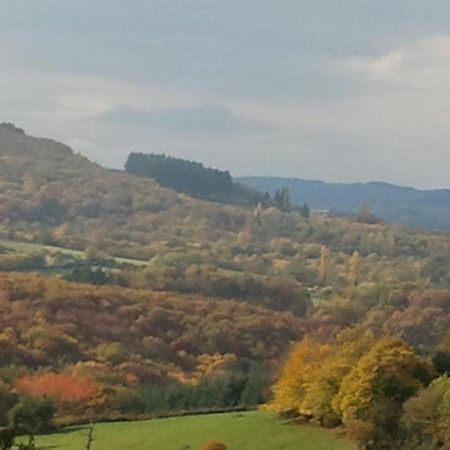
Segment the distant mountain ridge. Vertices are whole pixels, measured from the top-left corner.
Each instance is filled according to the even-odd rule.
[[[329,183],[321,181],[292,178],[247,176],[238,178],[239,181],[254,189],[273,194],[277,189],[289,188],[291,201],[295,204],[307,203],[311,209],[323,209],[339,213],[355,213],[364,202],[368,203],[375,215],[389,222],[436,230],[450,231],[450,189],[422,190],[409,187],[404,187],[382,182],[375,182],[348,184],[342,183]]]

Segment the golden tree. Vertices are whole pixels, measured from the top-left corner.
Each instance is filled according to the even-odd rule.
[[[274,399],[270,405],[270,409],[280,412],[294,411],[304,416],[313,417],[326,426],[332,426],[338,423],[340,419],[340,413],[333,408],[333,400],[339,391],[342,380],[350,371],[362,355],[370,349],[374,342],[374,338],[371,332],[363,329],[352,329],[340,333],[333,344],[323,344],[315,342],[310,339],[304,339],[292,353],[284,368],[280,377],[273,389]]]
[[[302,409],[302,403],[308,385],[312,380],[317,369],[331,352],[332,348],[328,345],[323,345],[315,342],[310,339],[305,338],[294,350],[283,369],[280,377],[273,388],[274,399],[268,407],[272,410],[280,412],[295,411],[305,415],[310,415],[311,411]]]
[[[349,260],[349,280],[352,284],[352,285],[356,287],[358,285],[359,281],[359,277],[362,265],[362,258],[359,252],[355,251],[352,255]]]
[[[350,428],[364,429],[366,432],[363,438],[377,442],[386,442],[396,432],[403,404],[408,398],[416,393],[422,385],[431,379],[430,367],[407,345],[398,338],[386,338],[378,341],[368,353],[362,357],[350,372],[343,380],[338,394],[333,401],[333,406],[340,414],[345,425]]]
[[[331,253],[324,245],[323,247],[322,245],[320,254],[319,271],[319,280],[321,284],[325,283],[328,276],[329,268],[329,262],[331,254]]]

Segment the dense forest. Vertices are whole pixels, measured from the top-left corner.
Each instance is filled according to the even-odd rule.
[[[273,203],[269,197],[238,183],[234,182],[229,172],[205,167],[200,163],[163,155],[139,153],[131,153],[126,161],[125,168],[128,173],[156,180],[159,184],[190,196],[196,198],[225,203],[233,203],[252,206],[264,201],[268,206]]]
[[[247,206],[196,199],[160,185],[154,180],[102,168],[52,140],[32,138],[13,127],[0,127],[0,402],[0,426],[11,422],[31,433],[55,423],[69,423],[89,419],[150,416],[160,414],[253,407],[261,403],[283,415],[329,427],[343,427],[363,449],[446,449],[449,444],[449,387],[446,375],[450,367],[450,236],[382,223],[367,208],[354,217],[337,217],[291,208],[287,191],[279,191],[272,203]],[[38,410],[50,420],[26,426],[22,418],[36,416]]]
[[[285,351],[286,344],[301,338],[306,325],[291,313],[275,313],[269,310],[240,303],[220,301],[203,297],[125,289],[118,287],[95,287],[85,284],[71,284],[56,278],[45,278],[31,274],[0,276],[1,297],[0,302],[0,340],[2,351],[0,357],[0,376],[4,383],[10,383],[20,392],[37,391],[57,398],[61,404],[79,401],[76,394],[73,399],[58,398],[70,394],[58,386],[60,375],[62,383],[94,383],[97,395],[101,394],[101,403],[96,406],[98,414],[108,417],[129,412],[142,413],[141,390],[148,396],[158,388],[159,392],[183,385],[218,389],[227,377],[238,376],[244,390],[249,374],[264,366],[268,371]],[[237,406],[239,398],[222,406],[218,399],[210,404],[190,406],[201,407]],[[204,380],[218,378],[215,386],[206,385]],[[170,409],[160,401],[159,407]],[[5,420],[5,410],[0,415]]]

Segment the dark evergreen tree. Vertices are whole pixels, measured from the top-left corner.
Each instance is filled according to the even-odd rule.
[[[257,371],[255,370],[249,373],[245,386],[242,392],[240,400],[240,404],[247,408],[254,407],[261,404],[265,401],[265,387],[269,384],[263,378],[261,369]]]
[[[274,200],[277,207],[279,209],[284,212],[289,212],[292,210],[292,206],[290,202],[290,194],[288,188],[283,188],[285,189],[277,190],[275,193]]]
[[[128,172],[136,175],[155,179],[162,185],[184,193],[191,196],[211,200],[215,200],[228,195],[232,191],[233,184],[231,176],[229,172],[204,167],[202,164],[162,155],[135,153],[131,153],[126,163],[125,167]]]
[[[237,204],[247,206],[254,206],[260,203],[266,208],[274,205],[269,194],[265,195],[238,182],[234,182],[229,172],[206,167],[200,163],[162,155],[137,153],[130,153],[125,168],[127,172],[138,176],[155,179],[160,184],[190,196],[216,202]]]
[[[47,431],[51,428],[53,417],[55,413],[55,408],[51,400],[47,398],[39,398],[25,397],[11,410],[11,423],[18,429],[29,435],[29,445],[33,444],[35,434],[39,432]]]
[[[299,207],[299,211],[302,216],[307,219],[310,217],[310,210],[307,204],[305,202],[303,205]]]
[[[10,450],[14,445],[16,433],[16,431],[14,427],[9,427],[7,428],[1,428],[0,431],[0,450]]]

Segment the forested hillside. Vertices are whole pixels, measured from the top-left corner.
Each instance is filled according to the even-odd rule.
[[[161,185],[193,197],[223,203],[232,203],[245,206],[255,206],[261,202],[269,206],[275,203],[268,197],[233,180],[229,172],[205,167],[200,163],[162,155],[139,153],[131,153],[126,161],[125,168],[128,173],[156,180]]]
[[[357,212],[363,203],[368,203],[370,207],[377,216],[389,222],[404,224],[426,229],[450,231],[450,190],[446,189],[436,190],[421,190],[379,182],[350,184],[340,183],[328,183],[317,181],[290,178],[268,177],[241,177],[239,181],[254,189],[268,192],[272,194],[283,188],[289,189],[293,203],[299,205],[306,203],[313,209],[328,210],[332,212],[351,214]]]
[[[249,207],[211,202],[188,197],[146,178],[102,168],[54,141],[29,137],[21,130],[0,126],[0,270],[19,273],[0,274],[0,405],[0,422],[5,423],[10,415],[29,407],[29,396],[56,405],[59,420],[71,421],[86,416],[144,416],[185,411],[252,407],[267,400],[275,411],[292,414],[333,427],[342,425],[364,446],[370,441],[404,443],[404,429],[414,428],[414,438],[429,443],[429,429],[417,423],[420,404],[436,394],[440,403],[447,389],[444,374],[450,370],[450,237],[444,234],[428,233],[377,221],[368,212],[357,217],[336,217],[290,208],[286,192],[278,192],[276,207],[262,204]],[[374,409],[367,408],[366,392],[374,392]],[[446,415],[430,419],[438,432]],[[382,386],[381,392],[399,392],[392,399],[377,392],[377,386]],[[402,421],[376,420],[391,417],[389,411]],[[302,341],[288,359],[294,341]],[[411,367],[413,377],[402,371]],[[267,388],[276,379],[272,392]]]
[[[105,239],[114,242],[119,254],[122,240],[129,243],[131,239],[139,240],[137,236],[131,237],[121,232],[126,225],[130,226],[129,232],[139,233],[139,230],[156,228],[156,224],[150,220],[174,210],[181,209],[191,203],[189,199],[162,187],[152,180],[137,180],[122,173],[104,169],[81,156],[73,154],[72,150],[62,144],[46,139],[33,138],[14,130],[0,127],[0,175],[1,197],[0,218],[2,222],[1,232],[5,236],[34,241],[62,243],[71,248],[84,248],[93,243],[101,247]]]
[[[290,343],[302,336],[306,326],[303,321],[288,313],[275,313],[269,310],[232,302],[225,302],[199,296],[131,290],[118,287],[95,287],[83,284],[71,284],[55,278],[44,278],[33,275],[0,275],[0,346],[0,378],[26,392],[40,392],[58,396],[69,395],[68,402],[77,403],[78,397],[69,398],[71,393],[53,385],[60,383],[83,383],[87,380],[95,384],[102,398],[97,411],[105,416],[132,411],[137,414],[144,407],[138,398],[132,401],[142,389],[159,386],[160,392],[182,383],[192,386],[207,379],[219,378],[224,390],[226,386],[225,377],[232,373],[240,374],[240,390],[236,395],[240,395],[252,370],[267,370],[277,362]],[[198,407],[222,407],[217,398]],[[238,397],[227,406],[234,406],[240,401]],[[252,401],[257,402],[261,392],[259,387],[256,396]],[[185,408],[196,406],[185,404]],[[154,405],[162,408],[168,405]]]

